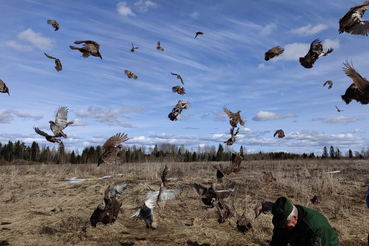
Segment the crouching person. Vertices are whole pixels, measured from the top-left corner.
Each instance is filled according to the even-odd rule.
[[[272,210],[273,217],[272,222],[274,226],[273,236],[269,246],[287,246],[288,244],[291,246],[341,246],[338,237],[326,218],[322,214],[315,210],[298,205],[294,205],[290,203],[286,197],[279,197],[275,203]]]

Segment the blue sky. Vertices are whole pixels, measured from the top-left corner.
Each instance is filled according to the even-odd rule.
[[[227,1],[208,0],[200,1],[135,0],[131,1],[97,0],[92,1],[4,0],[0,2],[0,47],[2,51],[0,58],[0,78],[9,86],[10,96],[0,93],[0,142],[5,143],[19,140],[29,144],[36,140],[43,146],[56,146],[35,133],[33,128],[37,127],[51,134],[48,121],[54,120],[58,106],[66,106],[69,110],[68,120],[76,122],[63,131],[69,136],[63,142],[68,149],[81,149],[86,147],[102,145],[107,138],[119,132],[127,133],[130,139],[124,144],[150,147],[156,144],[170,143],[195,149],[199,146],[217,146],[228,139],[230,127],[227,116],[222,109],[224,105],[234,112],[241,110],[241,115],[246,122],[246,127],[241,127],[233,148],[237,152],[242,144],[249,152],[267,151],[314,152],[320,155],[324,146],[338,147],[344,154],[349,148],[359,151],[369,143],[367,106],[354,101],[347,105],[340,98],[352,81],[342,70],[344,60],[352,61],[356,70],[364,77],[369,76],[366,60],[369,54],[367,47],[369,37],[338,33],[338,21],[351,7],[363,3],[355,0],[320,1],[318,5],[313,1],[262,0],[258,1],[231,0]],[[311,70],[301,66],[298,59],[306,54],[312,41],[317,38],[324,42],[323,49],[334,48],[333,52],[327,56],[319,58]],[[82,58],[80,52],[68,48],[77,40],[93,40],[100,44],[100,49],[103,59],[94,57]],[[184,110],[175,123],[169,120],[168,115],[179,99],[191,101],[191,107]],[[286,51],[277,58],[265,62],[263,53],[280,44]],[[64,69],[58,73],[54,68],[54,61],[45,57],[44,52],[61,60]],[[186,95],[175,94],[170,89],[175,85],[185,86]],[[55,19],[61,28],[57,31],[47,24],[47,19]],[[273,133],[282,128],[287,136],[282,139],[274,138]],[[138,76],[137,80],[130,79],[123,73],[126,68]],[[334,81],[333,88],[329,90],[322,84],[328,80]],[[185,81],[183,85],[170,72],[179,73]],[[156,49],[157,40],[165,50],[161,52]],[[194,39],[196,31],[201,31],[205,34]],[[140,49],[130,52],[132,43]],[[345,111],[338,113],[335,106]]]

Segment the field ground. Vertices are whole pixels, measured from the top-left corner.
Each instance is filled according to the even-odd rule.
[[[168,183],[168,188],[182,187],[183,191],[177,200],[169,201],[163,211],[155,207],[154,211],[159,218],[157,230],[147,229],[144,222],[131,219],[130,215],[145,201],[145,190],[148,186],[158,191],[161,182],[159,172],[163,170],[165,163],[152,163],[126,164],[117,166],[75,165],[17,165],[0,166],[0,245],[220,245],[268,245],[272,235],[272,214],[262,215],[254,221],[252,230],[243,234],[237,230],[235,217],[220,225],[215,219],[202,219],[200,215],[203,208],[202,202],[191,186],[195,182],[209,187],[211,183],[216,181],[214,163],[167,163],[170,169],[179,168],[185,173],[183,179],[175,183]],[[319,211],[326,216],[337,233],[343,246],[367,245],[366,239],[369,231],[369,210],[365,204],[365,195],[369,180],[369,162],[364,160],[288,160],[284,161],[242,161],[240,173],[228,175],[222,184],[218,184],[216,188],[236,188],[236,192],[226,200],[235,207],[237,214],[245,213],[251,220],[254,216],[253,209],[257,201],[264,200],[274,201],[280,196],[286,196],[294,203],[310,207]],[[117,221],[111,225],[103,225],[99,223],[95,229],[89,223],[89,217],[102,200],[104,189],[120,181],[126,181],[128,185],[121,198],[123,202]],[[272,172],[277,179],[276,183],[265,183],[262,179],[262,171]],[[90,179],[80,183],[68,183],[61,180],[71,177]],[[322,199],[321,204],[314,205],[308,202],[315,195],[320,195]],[[340,170],[340,173],[328,174],[323,172]],[[114,175],[109,178],[97,179],[107,175]]]

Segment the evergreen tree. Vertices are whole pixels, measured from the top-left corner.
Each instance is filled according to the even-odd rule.
[[[331,146],[330,149],[330,153],[329,153],[331,158],[334,159],[335,157],[335,151],[333,146]]]
[[[351,149],[349,149],[348,156],[349,158],[353,158],[353,154]]]
[[[324,146],[323,153],[322,154],[322,158],[328,158],[328,154],[326,146]]]
[[[31,146],[31,160],[33,161],[37,161],[39,157],[40,153],[40,151],[38,143],[37,144],[34,140]]]
[[[76,158],[74,150],[73,150],[71,154],[70,159],[71,164],[76,164]]]
[[[341,153],[339,149],[340,148],[337,148],[335,154],[334,158],[336,159],[340,159],[341,157]]]
[[[243,146],[241,145],[239,153],[240,153],[240,156],[244,157],[244,155]]]

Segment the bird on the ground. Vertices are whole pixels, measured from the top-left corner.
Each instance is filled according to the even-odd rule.
[[[273,136],[275,137],[278,133],[278,138],[282,138],[285,137],[284,131],[281,129],[277,130],[276,131]]]
[[[43,131],[36,127],[34,129],[36,133],[42,136],[44,136],[47,141],[54,143],[60,143],[61,141],[62,140],[58,139],[54,136],[49,135]]]
[[[172,190],[167,190],[163,183],[161,183],[160,190],[158,191],[152,190],[149,186],[149,190],[147,192],[147,199],[150,200],[155,200],[158,206],[163,209],[164,208],[166,203],[168,200],[172,200],[179,196],[181,192],[181,188],[176,188]]]
[[[339,21],[339,30],[338,30],[340,34],[344,32],[346,32],[352,35],[361,35],[368,36],[369,30],[369,21],[362,21],[362,18],[366,10],[368,10],[369,1],[365,1],[364,3],[350,8],[350,9]]]
[[[200,31],[198,32],[196,32],[196,34],[194,38],[194,39],[199,35],[203,35],[204,33]]]
[[[267,51],[264,55],[265,61],[267,61],[275,57],[277,57],[284,52],[284,48],[281,47],[281,46],[278,46],[274,47]]]
[[[231,112],[230,110],[225,107],[223,107],[223,110],[227,115],[230,119],[230,121],[229,121],[231,126],[233,127],[237,127],[237,125],[239,122],[241,126],[246,126],[244,121],[242,119],[240,115],[241,110],[240,110],[236,113]]]
[[[54,32],[55,31],[59,30],[59,24],[54,20],[49,19],[48,21],[47,19],[47,24],[49,24],[53,26],[53,28],[55,28]]]
[[[185,89],[184,87],[180,87],[179,85],[172,87],[172,92],[175,93],[177,92],[178,94],[182,95],[186,94]]]
[[[132,47],[130,51],[133,52],[136,50],[134,49],[139,49],[139,47],[134,47],[134,44],[132,42]]]
[[[333,82],[331,80],[327,80],[323,85],[323,88],[326,84],[330,85],[328,87],[328,89],[331,89],[333,85]]]
[[[340,109],[337,107],[337,106],[335,106],[338,112],[340,112],[345,111]]]
[[[315,196],[311,199],[310,200],[311,203],[314,204],[319,204],[321,200],[321,197],[316,195],[313,195]]]
[[[110,188],[110,184],[107,188],[104,193],[104,198],[103,196],[105,207],[103,204],[99,204],[97,208],[94,211],[90,218],[90,222],[92,227],[96,227],[97,223],[101,222],[106,225],[107,224],[113,224],[117,219],[120,209],[122,205],[122,201],[118,200],[119,197],[125,189],[126,189],[127,185],[126,183],[121,183],[114,186],[111,190]]]
[[[300,57],[299,60],[301,65],[306,68],[312,68],[317,59],[323,56],[325,56],[332,52],[334,48],[330,48],[326,51],[328,52],[323,52],[323,42],[319,41],[319,39],[315,39],[311,44],[308,53],[304,56],[306,57]]]
[[[100,46],[97,42],[90,40],[85,40],[83,41],[76,41],[74,42],[75,44],[79,44],[83,43],[83,47],[81,48],[73,46],[71,46],[69,47],[73,50],[79,50],[82,54],[83,57],[86,58],[90,56],[91,55],[96,57],[100,57],[102,60],[102,57],[99,51],[100,47]]]
[[[271,172],[263,172],[263,178],[266,183],[276,182],[276,179]]]
[[[356,100],[362,104],[368,104],[369,102],[369,81],[365,78],[363,77],[354,69],[352,63],[351,66],[347,60],[346,62],[342,63],[346,66],[343,69],[346,75],[351,78],[353,82],[347,89],[344,95],[341,95],[341,97],[346,104],[349,104],[352,100]]]
[[[264,214],[271,213],[273,208],[274,204],[273,202],[266,201],[262,201],[257,203],[254,209],[255,215],[255,219],[262,213]]]
[[[132,78],[137,79],[138,78],[137,75],[132,72],[128,70],[124,70],[124,72],[127,76],[128,78]]]
[[[233,144],[236,140],[236,136],[239,132],[239,128],[238,127],[235,133],[234,131],[235,127],[233,127],[230,129],[231,139],[230,137],[227,141],[223,142],[227,144],[225,145],[231,146],[229,145],[233,145]]]
[[[53,133],[55,137],[62,137],[67,138],[67,136],[63,131],[67,126],[73,124],[73,121],[68,122],[67,119],[68,110],[67,108],[63,106],[59,106],[58,111],[55,118],[55,122],[51,121],[49,121],[50,124],[50,128]]]
[[[190,102],[188,101],[185,103],[184,104],[182,100],[179,100],[178,102],[172,110],[171,114],[170,112],[168,116],[168,117],[171,121],[175,121],[177,120],[177,116],[181,113],[183,109],[188,109],[190,106]]]
[[[166,183],[169,182],[176,181],[182,178],[183,174],[183,172],[181,170],[177,169],[173,170],[169,170],[168,166],[166,164],[165,167],[162,172],[161,177],[162,182],[165,187],[166,185]]]
[[[164,51],[164,49],[162,46],[161,48],[160,41],[158,41],[157,44],[157,50]]]
[[[146,227],[149,228],[156,229],[157,227],[158,221],[158,217],[154,216],[154,212],[153,210],[155,206],[156,200],[153,198],[149,198],[151,199],[147,199],[141,207],[139,207],[137,211],[130,216],[130,218],[133,218],[142,220],[146,223]]]
[[[127,134],[117,133],[116,135],[112,136],[103,144],[102,149],[103,153],[100,156],[98,162],[98,166],[103,163],[115,163],[117,156],[117,151],[118,151],[124,147],[121,143],[125,142],[125,141],[129,140]]]
[[[4,82],[0,79],[0,92],[3,93],[7,93],[10,97],[9,90],[9,89]]]
[[[62,65],[59,59],[53,57],[48,55],[45,53],[44,53],[46,57],[51,58],[49,59],[54,59],[55,61],[55,68],[58,72],[62,70]]]
[[[232,171],[236,173],[240,171],[240,167],[241,163],[244,158],[242,157],[240,153],[237,153],[237,155],[233,153],[232,154],[232,165],[236,166],[234,167],[236,168]]]
[[[237,215],[237,223],[236,221],[237,228],[240,232],[244,233],[250,230],[251,230],[253,222],[245,216],[245,214],[244,212],[241,216]]]
[[[211,201],[211,206],[205,208],[201,213],[201,217],[205,219],[214,218],[215,220],[216,218],[219,223],[223,223],[228,220],[232,217],[234,216],[234,209],[229,206],[221,199],[212,198]]]
[[[234,189],[222,190],[216,190],[214,182],[213,184],[212,182],[211,187],[207,188],[202,186],[202,185],[195,183],[194,182],[193,186],[198,195],[201,197],[202,202],[206,205],[211,206],[212,204],[212,199],[214,198],[217,200],[224,199],[230,196]]]
[[[171,72],[172,75],[177,76],[177,79],[180,79],[181,83],[184,84],[183,80],[181,76],[181,75]]]

